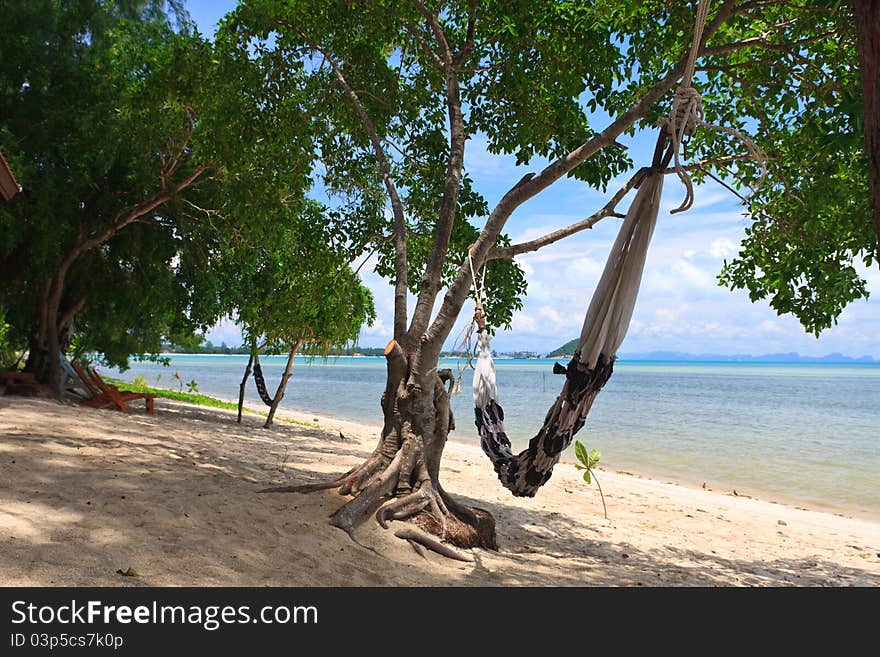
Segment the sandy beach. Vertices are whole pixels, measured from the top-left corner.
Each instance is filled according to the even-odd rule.
[[[642,586],[880,585],[880,517],[854,517],[658,481],[600,469],[609,515],[605,521],[597,488],[587,487],[573,467],[562,463],[536,499],[516,499],[499,485],[485,456],[473,445],[449,442],[441,477],[447,489],[467,503],[487,509],[496,517],[500,551],[472,550],[473,565],[434,556],[420,557],[405,543],[371,521],[358,530],[359,545],[326,521],[343,500],[333,491],[309,494],[256,494],[266,485],[314,482],[349,469],[373,450],[376,428],[284,411],[283,415],[321,428],[278,422],[273,430],[263,430],[259,417],[249,416],[238,426],[232,412],[157,399],[155,417],[146,416],[138,403],[132,416],[49,400],[0,397],[0,584],[7,586],[142,586],[146,585],[239,586],[457,585]],[[130,567],[139,576],[121,576]]]

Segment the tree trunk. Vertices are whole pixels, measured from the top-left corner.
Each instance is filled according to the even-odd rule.
[[[34,321],[28,342],[28,355],[25,365],[25,371],[33,373],[38,380],[44,380],[48,354],[46,331],[48,307],[48,301],[50,281],[45,281],[41,287],[36,304]]]
[[[53,277],[41,286],[35,316],[35,327],[31,335],[26,371],[32,372],[40,383],[48,384],[55,395],[61,397],[65,380],[60,358],[69,345],[71,336],[68,328],[85,304],[85,296],[73,302],[62,312],[62,307],[67,274],[70,268],[83,251],[82,245],[76,245],[59,265]],[[62,335],[65,341],[62,345]]]
[[[29,353],[24,370],[34,374],[38,381],[48,385],[55,394],[60,396],[63,387],[62,370],[60,361],[61,351],[60,335],[63,327],[59,326],[61,296],[65,280],[66,269],[59,269],[55,276],[41,287],[40,293],[35,312],[34,327],[29,340]]]
[[[437,370],[438,357],[430,355],[423,361],[422,346],[407,354],[394,339],[385,349],[387,370],[386,389],[381,398],[384,426],[376,449],[366,461],[333,481],[269,489],[263,492],[309,492],[337,488],[340,495],[352,497],[333,514],[330,522],[353,536],[355,529],[372,515],[385,528],[390,521],[409,521],[417,527],[408,526],[394,533],[418,550],[423,546],[455,559],[471,560],[449,545],[462,548],[481,547],[497,550],[494,519],[486,510],[466,508],[444,491],[439,481],[440,463],[449,432],[455,428],[449,401],[453,378],[451,370]]]
[[[857,41],[863,90],[865,141],[873,215],[877,241],[877,260],[880,267],[880,67],[877,62],[880,57],[880,4],[875,0],[853,0],[857,37]]]
[[[263,428],[270,428],[273,422],[273,419],[281,400],[284,395],[290,375],[294,357],[302,346],[303,340],[299,339],[291,350],[288,357],[283,375],[277,389],[265,423]]]
[[[250,377],[254,360],[254,353],[256,349],[255,345],[253,345],[251,351],[244,375],[241,381],[239,394],[238,407],[237,422],[241,425],[243,407],[245,396],[246,385],[249,377]]]

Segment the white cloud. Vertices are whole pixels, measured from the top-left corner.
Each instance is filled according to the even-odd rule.
[[[797,351],[803,354],[820,355],[832,352],[880,357],[880,300],[853,303],[840,318],[840,323],[817,339],[805,332],[794,317],[777,315],[765,302],[752,303],[744,290],[732,291],[719,287],[716,280],[724,259],[735,257],[748,223],[736,198],[713,183],[696,188],[696,205],[688,212],[670,216],[668,210],[678,205],[683,189],[670,178],[647,261],[637,305],[622,352],[635,353],[662,350],[702,353],[752,354]],[[588,230],[517,259],[528,279],[528,293],[522,310],[514,314],[512,331],[498,331],[492,346],[500,351],[526,350],[549,351],[576,336],[621,221],[609,217]],[[613,182],[605,195],[577,181],[564,178],[522,206],[509,221],[506,231],[515,242],[532,239],[585,217],[603,204],[617,187]],[[526,172],[539,170],[540,166],[514,167],[513,158],[492,156],[485,151],[485,141],[477,138],[468,141],[467,161],[470,173],[491,204]],[[373,327],[365,328],[360,341],[365,346],[382,346],[390,339],[393,322],[393,288],[370,270],[370,262],[361,270],[365,282],[374,292],[379,317]],[[464,307],[445,347],[450,348],[473,314],[471,302]],[[858,272],[867,279],[870,290],[880,297],[880,269],[860,267]],[[213,342],[235,343],[234,328],[225,323],[211,332]],[[620,176],[620,184],[629,179],[630,173]],[[625,210],[628,199],[619,206]]]
[[[715,240],[710,244],[709,253],[714,259],[721,259],[733,257],[738,253],[738,245],[731,240],[726,238],[720,238]]]

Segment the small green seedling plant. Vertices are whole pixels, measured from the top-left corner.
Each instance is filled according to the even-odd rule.
[[[575,440],[575,453],[576,457],[579,462],[575,464],[576,469],[583,471],[583,479],[588,485],[595,481],[599,490],[603,506],[604,515],[606,520],[608,519],[607,508],[603,491],[594,470],[600,459],[601,455],[599,451],[595,449],[588,452],[586,447],[579,441]]]
[[[199,392],[199,390],[197,382],[194,379],[186,384],[188,393],[195,394]]]

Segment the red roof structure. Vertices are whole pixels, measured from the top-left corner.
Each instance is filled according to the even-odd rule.
[[[4,201],[8,201],[17,193],[21,191],[21,187],[15,177],[1,151],[0,154],[0,197]]]

